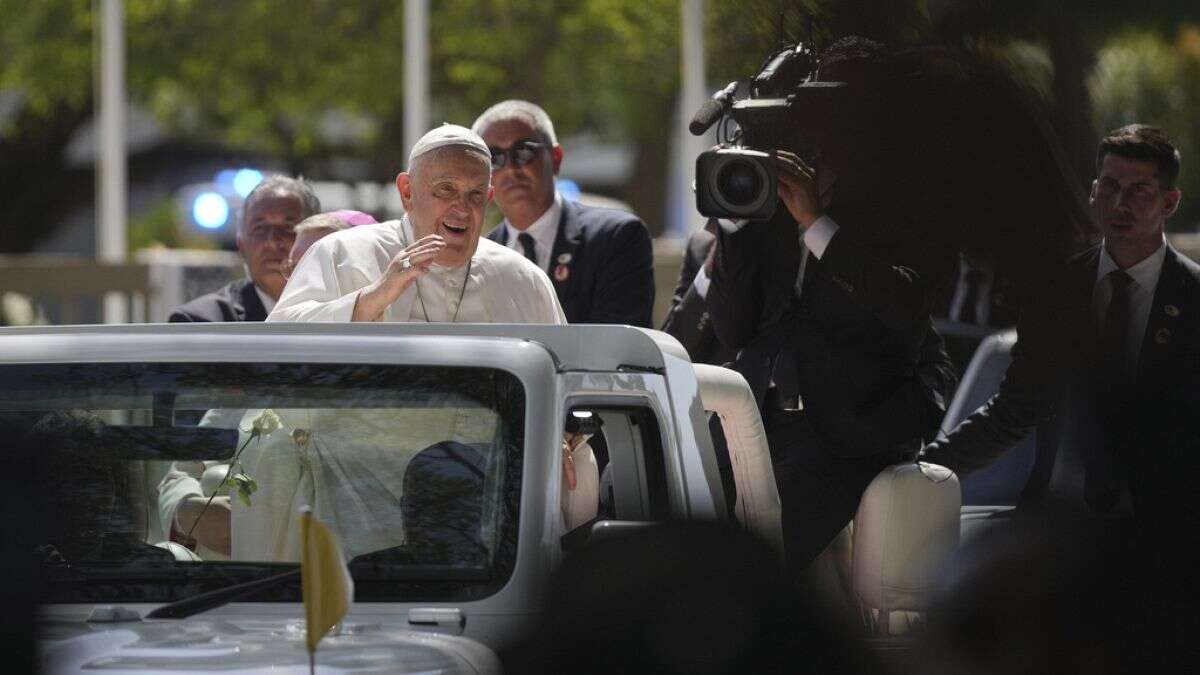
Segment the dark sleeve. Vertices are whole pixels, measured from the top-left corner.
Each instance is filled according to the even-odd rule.
[[[172,311],[168,318],[168,322],[173,323],[198,322],[207,321],[204,319],[193,315],[187,312],[186,309],[181,307]]]
[[[752,222],[731,235],[718,226],[712,276],[707,295],[707,302],[714,332],[719,341],[736,351],[746,346],[754,336],[762,312],[766,289],[760,288],[763,278],[760,265],[755,264],[756,254],[761,252],[761,238],[763,229]]]
[[[962,476],[986,467],[1021,440],[1040,423],[1054,414],[1054,405],[1061,391],[1061,356],[1055,356],[1053,336],[1046,330],[1038,330],[1039,326],[1060,326],[1058,322],[1047,324],[1032,315],[1033,311],[1023,311],[1018,324],[1019,339],[1012,349],[1012,360],[996,393],[982,406],[965,419],[942,440],[926,447],[922,454],[925,460],[948,467]]]
[[[662,330],[679,340],[694,362],[713,362],[712,345],[714,338],[705,298],[701,297],[692,284],[713,244],[710,240],[707,247],[699,234],[694,234],[689,239],[684,255],[679,277]]]
[[[928,413],[926,423],[927,432],[924,437],[928,439],[933,437],[942,421],[948,408],[952,392],[957,384],[957,377],[954,365],[946,349],[944,340],[930,318],[927,322],[925,337],[922,343],[917,369],[917,378],[926,400]]]
[[[645,225],[635,218],[620,224],[613,235],[607,259],[598,269],[590,322],[595,323],[627,324],[647,328],[652,326],[654,295],[653,255],[651,239]]]
[[[873,255],[857,241],[852,233],[843,228],[833,236],[819,261],[822,268],[856,303],[877,317],[890,328],[898,330],[910,330],[928,317],[930,306],[930,290],[935,285],[911,267],[891,264]],[[946,272],[939,267],[935,275],[939,278]],[[932,265],[928,275],[934,276]]]
[[[834,388],[826,388],[821,395],[805,399],[805,404],[812,409],[814,422],[828,439],[847,457],[861,456],[879,449],[910,446],[915,453],[920,442],[933,438],[945,412],[945,401],[956,379],[951,361],[944,348],[944,343],[928,318],[926,330],[920,336],[919,358],[914,373],[899,379],[883,399],[863,405],[854,406],[839,398],[828,398],[825,393],[833,394]],[[833,371],[824,374],[831,382],[840,374]]]
[[[671,317],[675,310],[683,301],[685,295],[692,284],[704,260],[703,251],[694,247],[694,236],[689,239],[684,252],[679,276],[672,295],[672,299],[663,330],[668,330],[665,326],[670,323]]]

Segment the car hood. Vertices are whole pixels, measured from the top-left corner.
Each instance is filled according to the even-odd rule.
[[[124,673],[175,672],[270,673],[278,675],[309,673],[303,621],[238,619],[228,620],[154,620],[89,625],[84,616],[76,617],[44,617],[39,626],[41,673],[104,673],[110,675]],[[498,657],[484,645],[463,637],[420,632],[387,625],[347,621],[337,633],[322,640],[316,652],[316,661],[321,673],[500,673]]]

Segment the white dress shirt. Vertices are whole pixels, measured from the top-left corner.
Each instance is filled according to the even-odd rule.
[[[536,260],[537,266],[544,270],[549,270],[550,257],[552,252],[562,211],[562,196],[556,191],[551,206],[527,228],[523,231],[528,234],[534,239]],[[503,223],[507,233],[506,246],[524,256],[524,249],[519,242],[518,238],[522,231],[515,228],[506,219]]]
[[[254,285],[254,289],[260,300],[267,314],[269,314],[273,310],[277,300],[272,299],[269,295],[256,285]]]
[[[1157,250],[1145,259],[1124,271],[1132,278],[1134,283],[1130,284],[1130,301],[1129,352],[1126,357],[1130,366],[1136,367],[1139,358],[1148,320],[1152,309],[1154,293],[1161,273],[1166,253],[1165,238]],[[1106,278],[1109,273],[1119,268],[1102,242],[1100,257],[1093,292],[1091,310],[1097,326],[1103,326],[1106,313],[1112,297],[1112,285]]]
[[[469,266],[451,269],[436,267],[400,294],[399,298],[385,309],[379,320],[391,322],[425,321],[438,322],[566,324],[565,316],[548,276],[523,256],[481,237]],[[406,219],[359,226],[328,235],[314,244],[295,269],[268,321],[310,321],[349,322],[360,290],[383,276],[394,257],[413,241],[411,226]]]
[[[810,253],[820,260],[833,237],[839,229],[835,221],[827,215],[823,215],[815,221],[808,229],[801,232],[800,241],[803,252],[800,267],[795,284],[797,298],[802,293],[802,285],[808,262],[808,257]],[[693,281],[699,296],[705,299],[710,281],[702,265]],[[722,219],[717,221],[721,228],[730,234],[735,233],[751,221],[745,220],[728,220]]]

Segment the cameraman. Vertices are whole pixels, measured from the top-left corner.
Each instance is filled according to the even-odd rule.
[[[720,222],[707,301],[713,328],[722,343],[740,352],[734,366],[746,377],[762,409],[783,509],[783,534],[789,566],[796,572],[810,564],[854,515],[865,488],[881,470],[912,455],[923,437],[931,437],[940,421],[945,396],[954,379],[952,367],[929,317],[930,277],[942,282],[953,264],[927,251],[924,258],[905,257],[920,241],[895,244],[913,221],[903,214],[917,212],[916,205],[904,204],[883,158],[896,145],[882,126],[885,108],[880,93],[886,65],[881,45],[858,38],[845,38],[827,49],[817,73],[818,80],[846,82],[852,97],[837,123],[843,131],[817,138],[815,167],[788,151],[777,152],[778,193],[783,206],[767,222]]]

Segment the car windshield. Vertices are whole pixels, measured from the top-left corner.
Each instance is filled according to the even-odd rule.
[[[520,382],[510,373],[484,368],[278,363],[89,363],[45,365],[7,365],[0,368],[0,414],[33,460],[31,478],[55,510],[39,517],[37,558],[50,578],[49,601],[164,601],[277,572],[299,561],[299,511],[306,506],[335,533],[352,568],[359,600],[459,600],[493,593],[508,579],[515,559],[525,400]],[[298,600],[298,583],[264,599]]]

